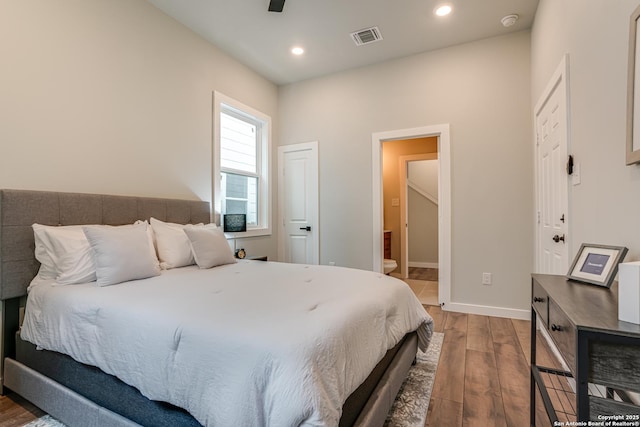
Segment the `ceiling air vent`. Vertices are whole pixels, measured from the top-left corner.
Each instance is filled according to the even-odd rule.
[[[382,40],[382,36],[378,27],[372,27],[364,29],[351,33],[351,37],[352,37],[357,46],[359,46],[371,43]]]

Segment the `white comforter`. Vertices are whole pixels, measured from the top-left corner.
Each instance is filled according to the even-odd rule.
[[[245,261],[208,270],[189,267],[163,272],[161,276],[100,288],[93,284],[60,286],[45,283],[30,289],[21,337],[43,348],[64,353],[83,363],[96,366],[137,388],[149,399],[165,401],[186,409],[202,424],[208,426],[258,426],[337,425],[345,398],[358,387],[389,348],[393,347],[407,332],[418,329],[420,348],[425,349],[431,336],[432,320],[405,283],[381,274],[345,268]]]

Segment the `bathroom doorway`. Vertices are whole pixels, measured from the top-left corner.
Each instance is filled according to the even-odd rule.
[[[438,274],[438,304],[447,311],[451,300],[451,179],[450,173],[451,165],[451,146],[450,127],[447,123],[410,128],[392,130],[372,133],[372,226],[372,265],[373,271],[383,272],[383,236],[384,224],[383,171],[382,153],[383,145],[386,141],[405,139],[414,139],[424,137],[436,137],[439,169],[438,239],[438,261],[439,265]]]
[[[437,153],[426,153],[419,155],[400,157],[401,167],[400,175],[401,199],[401,222],[406,224],[401,235],[401,255],[403,268],[401,275],[409,284],[423,304],[438,305],[438,278],[439,274],[438,249],[439,245],[438,238],[438,164]]]
[[[423,304],[438,305],[438,201],[438,136],[383,141],[382,147],[383,221],[385,242],[384,261],[384,272],[406,281]],[[389,264],[396,267],[389,269]]]

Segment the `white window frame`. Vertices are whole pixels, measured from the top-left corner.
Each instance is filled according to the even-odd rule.
[[[226,109],[231,110],[236,115],[245,116],[260,123],[261,127],[258,140],[259,148],[257,161],[259,166],[258,205],[258,226],[247,225],[247,232],[228,233],[228,237],[247,237],[272,235],[272,226],[271,183],[270,177],[271,163],[271,118],[267,115],[219,92],[214,91],[214,113],[213,122],[214,126],[212,158],[212,180],[214,219],[219,217],[218,226],[222,223],[221,209],[222,205],[220,152],[221,146],[220,114]],[[229,173],[234,173],[230,169]]]

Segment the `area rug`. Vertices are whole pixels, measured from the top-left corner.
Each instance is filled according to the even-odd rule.
[[[401,388],[385,423],[386,427],[424,427],[432,389],[440,355],[444,334],[435,332],[426,352],[418,351],[417,362],[409,371],[407,378]],[[65,427],[65,425],[47,415],[25,425],[24,427]]]
[[[385,427],[424,427],[437,368],[440,356],[444,335],[443,333],[434,332],[429,346],[426,352],[418,351],[417,358],[417,362],[409,371],[407,378],[401,388],[391,409],[388,417],[385,423]]]
[[[65,425],[48,415],[46,415],[25,425],[24,427],[65,427]]]

